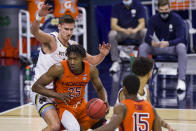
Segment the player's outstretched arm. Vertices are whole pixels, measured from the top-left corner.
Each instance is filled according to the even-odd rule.
[[[87,53],[85,60],[89,62],[87,63],[89,63],[95,66],[99,64],[104,60],[105,56],[107,56],[110,51],[111,46],[108,42],[107,45],[104,41],[101,46],[101,44],[99,44],[99,49],[100,53],[98,55],[94,56],[91,55]]]
[[[58,98],[59,99],[64,100],[66,98],[68,94],[60,94],[46,88],[44,87],[57,79],[60,79],[62,76],[64,72],[64,69],[61,63],[58,64],[56,64],[49,68],[49,70],[44,74],[36,81],[32,87],[32,91],[48,97]]]
[[[94,87],[100,99],[102,99],[106,104],[108,108],[109,111],[109,106],[107,97],[107,93],[100,79],[98,70],[97,69],[95,66],[91,66],[90,69],[90,77]]]
[[[113,110],[113,114],[109,122],[109,123],[106,124],[94,130],[97,131],[114,131],[117,127],[118,129],[118,127],[125,117],[126,115],[127,109],[125,105],[121,103],[119,103],[115,105]]]
[[[47,43],[49,44],[52,39],[52,36],[40,30],[40,22],[42,17],[44,17],[52,11],[48,9],[52,7],[49,5],[47,5],[43,4],[42,6],[41,4],[41,8],[42,9],[38,10],[38,14],[36,15],[36,19],[33,23],[31,27],[31,32],[35,37],[36,39],[42,43],[47,44]]]
[[[160,119],[160,115],[159,117],[161,124],[161,126],[168,129],[168,131],[177,131],[174,129],[166,122],[161,118]]]
[[[158,115],[155,109],[153,107],[155,119],[154,120],[152,130],[155,131],[162,131],[161,127],[161,123]]]

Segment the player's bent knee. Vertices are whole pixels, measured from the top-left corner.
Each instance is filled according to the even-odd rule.
[[[63,114],[61,120],[62,125],[65,127],[67,131],[80,131],[80,126],[78,122],[74,116],[73,114],[66,110],[63,112]]]

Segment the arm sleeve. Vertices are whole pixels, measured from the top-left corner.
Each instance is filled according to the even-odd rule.
[[[119,5],[115,4],[112,8],[112,12],[111,17],[116,18],[118,18],[118,11],[119,13],[118,8]]]
[[[143,6],[139,1],[137,5],[138,7],[137,11],[138,10],[139,11],[138,14],[138,19],[143,18],[145,18],[145,10]]]
[[[176,21],[175,19],[175,24],[176,28],[175,32],[176,38],[172,40],[169,40],[169,44],[170,46],[174,46],[178,44],[179,43],[184,43],[185,41],[185,28],[183,20],[179,17]]]

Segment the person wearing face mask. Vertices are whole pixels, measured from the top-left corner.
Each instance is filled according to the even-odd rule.
[[[145,24],[145,11],[143,5],[137,0],[122,0],[121,2],[116,4],[112,7],[111,24],[111,30],[108,35],[109,41],[111,45],[111,51],[110,49],[111,57],[113,63],[110,69],[109,70],[110,72],[115,73],[120,69],[120,64],[119,66],[120,60],[118,49],[118,42],[120,42],[125,40],[128,38],[140,41],[142,43],[144,39],[146,33]]]
[[[185,30],[184,23],[182,19],[179,15],[172,11],[170,11],[170,7],[169,2],[168,0],[159,0],[158,3],[158,13],[150,18],[147,29],[147,33],[145,39],[145,43],[141,44],[139,48],[139,55],[141,56],[148,57],[149,54],[156,55],[176,55],[178,58],[178,79],[177,90],[181,90],[182,91],[186,90],[185,79],[187,63],[187,57],[186,53],[187,53],[186,49]]]

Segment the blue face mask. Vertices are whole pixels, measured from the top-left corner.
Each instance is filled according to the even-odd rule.
[[[132,2],[132,0],[125,1],[123,0],[122,3],[126,6],[130,6]]]

